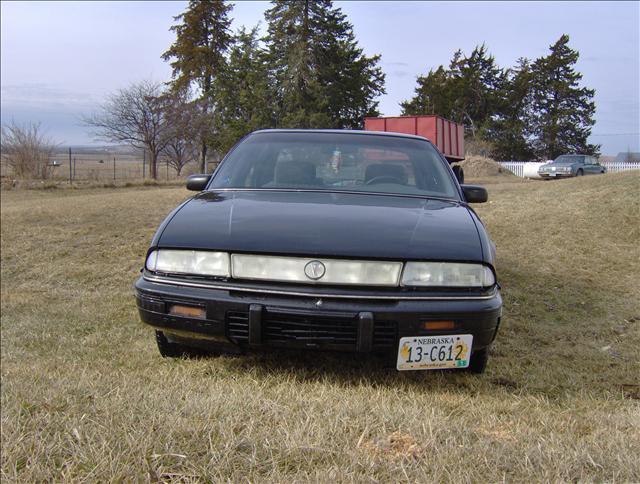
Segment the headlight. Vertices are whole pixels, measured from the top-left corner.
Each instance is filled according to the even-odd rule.
[[[408,262],[405,266],[402,278],[402,286],[463,287],[485,287],[492,286],[495,282],[495,278],[490,268],[479,264],[455,263],[423,262]]]
[[[213,276],[222,276],[227,277],[230,275],[229,262],[229,255],[224,252],[196,251],[192,250],[170,250],[160,249],[151,253],[148,257],[146,263],[146,268],[151,271],[156,271],[168,273],[178,273]]]

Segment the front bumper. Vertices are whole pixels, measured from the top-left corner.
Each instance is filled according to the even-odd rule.
[[[538,174],[541,178],[545,179],[549,179],[566,178],[573,177],[576,175],[571,172],[561,172],[545,173],[541,173],[539,172]]]
[[[256,290],[248,291],[217,287],[191,287],[168,281],[158,282],[142,275],[135,283],[136,300],[140,316],[143,322],[161,331],[171,340],[200,347],[239,349],[251,347],[276,347],[365,352],[397,353],[399,338],[406,336],[462,334],[473,334],[473,351],[489,346],[496,336],[501,316],[502,299],[498,290],[480,297],[418,298],[362,298],[325,295],[321,297],[304,295],[292,291],[288,294]],[[201,307],[205,310],[205,318],[192,318],[168,314],[170,305],[179,304]],[[423,328],[425,321],[454,321],[455,329],[430,331]]]

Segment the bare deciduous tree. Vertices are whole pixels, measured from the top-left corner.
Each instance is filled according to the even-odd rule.
[[[28,123],[24,125],[20,125],[13,122],[1,128],[0,151],[3,162],[10,166],[17,177],[24,178],[36,178],[47,179],[52,175],[52,166],[48,163],[56,147],[55,143],[45,136],[39,123]]]
[[[179,177],[185,165],[198,159],[200,144],[199,134],[202,130],[203,119],[200,110],[197,105],[197,101],[188,102],[188,93],[177,94],[172,92],[164,97],[165,118],[168,125],[167,135],[168,139],[166,146],[162,153],[163,157],[176,171]]]
[[[150,155],[150,173],[153,178],[157,179],[157,166],[158,158],[169,142],[168,125],[165,119],[165,102],[162,96],[162,84],[149,81],[143,81],[117,91],[109,96],[98,112],[84,119],[85,124],[95,129],[95,134],[98,138],[114,142],[126,143],[140,149],[146,149]]]
[[[197,147],[189,140],[179,137],[172,137],[163,151],[163,159],[165,159],[169,165],[175,169],[178,176],[180,176],[183,168],[189,163],[197,159],[199,153]]]

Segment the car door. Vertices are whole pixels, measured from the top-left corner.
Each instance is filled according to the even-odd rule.
[[[590,175],[594,174],[592,157],[588,156],[584,156],[584,163],[583,167],[585,176],[586,175]]]
[[[593,174],[600,174],[604,172],[603,167],[599,162],[597,158],[593,157],[592,158],[592,166]]]

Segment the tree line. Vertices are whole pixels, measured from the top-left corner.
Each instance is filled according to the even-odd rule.
[[[438,114],[465,125],[466,136],[475,144],[483,145],[487,155],[503,160],[553,159],[563,153],[599,154],[600,146],[588,143],[595,116],[594,90],[579,86],[583,75],[574,69],[580,53],[568,47],[569,37],[563,34],[549,49],[548,55],[532,60],[521,57],[514,68],[500,68],[484,44],[477,47],[468,56],[458,49],[447,68],[441,65],[418,78],[414,96],[401,104],[403,115]]]
[[[365,117],[378,115],[378,96],[384,92],[384,74],[379,66],[380,56],[367,57],[358,45],[352,26],[342,11],[329,0],[275,1],[265,14],[267,35],[259,37],[257,26],[249,30],[243,27],[234,35],[230,30],[232,6],[228,2],[217,0],[203,1],[191,0],[186,10],[174,19],[175,42],[161,55],[172,67],[172,79],[165,84],[144,81],[112,94],[97,113],[84,120],[98,136],[111,141],[124,142],[148,150],[151,175],[157,177],[157,161],[166,155],[178,172],[185,163],[198,158],[201,171],[207,170],[206,159],[212,152],[219,156],[227,151],[245,134],[260,128],[360,128]]]
[[[208,158],[218,159],[246,134],[259,128],[319,128],[362,129],[365,116],[378,116],[378,97],[385,93],[385,76],[380,66],[380,55],[365,55],[345,14],[329,0],[274,0],[265,14],[266,34],[259,36],[259,26],[231,31],[232,4],[222,0],[191,0],[184,12],[174,18],[175,40],[161,56],[172,68],[172,78],[166,83],[143,81],[112,93],[94,114],[83,119],[97,137],[111,142],[126,143],[147,151],[151,176],[156,178],[158,161],[166,159],[179,173],[188,162],[198,161],[201,171],[206,171]],[[594,91],[580,86],[582,75],[574,69],[579,54],[568,46],[569,38],[564,34],[550,49],[549,54],[534,60],[521,58],[514,68],[500,68],[484,44],[478,46],[468,55],[459,50],[455,52],[448,67],[440,66],[417,78],[414,96],[401,103],[402,115],[435,114],[464,124],[468,146],[498,159],[528,160],[553,158],[564,152],[598,153],[599,147],[588,143],[595,112]]]

